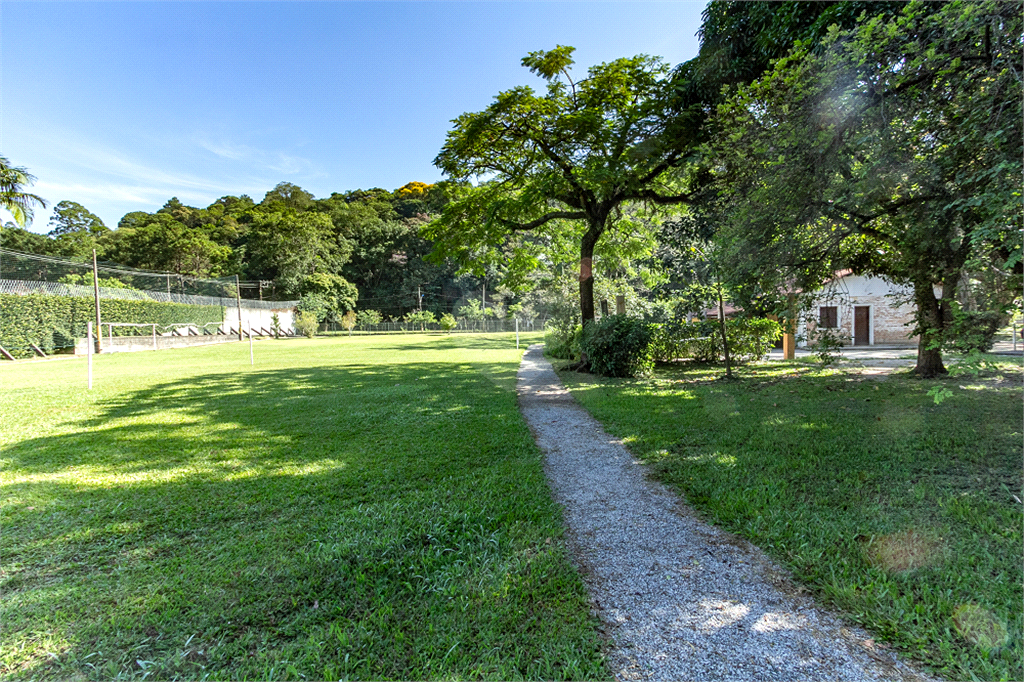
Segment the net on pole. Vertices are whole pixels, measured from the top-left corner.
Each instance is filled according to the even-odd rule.
[[[165,329],[190,325],[205,331],[225,324],[225,308],[236,308],[236,291],[240,297],[239,308],[277,310],[292,308],[298,303],[293,300],[267,300],[273,297],[258,283],[244,282],[235,287],[235,278],[198,278],[167,272],[146,271],[100,260],[96,267],[102,322],[118,324],[112,327],[105,325],[108,335],[118,336],[150,334],[153,323]],[[33,344],[49,353],[73,347],[78,339],[85,337],[87,320],[94,319],[95,304],[92,259],[79,261],[35,254],[27,254],[0,248],[0,345],[17,357],[31,357]]]

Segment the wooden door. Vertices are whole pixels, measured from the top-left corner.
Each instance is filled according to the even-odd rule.
[[[870,306],[854,306],[854,346],[869,345],[870,341]]]

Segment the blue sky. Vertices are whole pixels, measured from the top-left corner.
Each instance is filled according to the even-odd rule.
[[[485,108],[497,92],[519,84],[541,84],[518,62],[527,52],[562,44],[576,46],[577,68],[637,53],[658,54],[674,65],[697,54],[696,32],[705,2],[474,2],[279,3],[5,2],[0,4],[0,153],[38,177],[34,190],[52,205],[37,212],[32,230],[45,233],[53,204],[68,199],[85,205],[112,227],[128,211],[154,211],[173,195],[190,205],[205,206],[224,194],[248,194],[258,201],[279,181],[293,182],[322,198],[333,192],[374,187],[394,189],[412,180],[432,182],[442,178],[432,163],[455,116]]]

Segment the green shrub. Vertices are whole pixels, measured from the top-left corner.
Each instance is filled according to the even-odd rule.
[[[545,354],[552,358],[563,359],[575,359],[579,357],[579,339],[582,332],[580,325],[550,320],[545,329]]]
[[[425,331],[425,325],[430,324],[435,324],[437,321],[435,316],[430,310],[417,310],[406,314],[403,319],[406,322],[415,325],[419,325],[421,331]]]
[[[17,357],[29,357],[33,354],[28,344],[34,344],[51,354],[55,349],[72,347],[76,339],[85,337],[88,322],[95,319],[95,305],[93,297],[74,297],[33,294],[28,295],[0,294],[0,345]],[[101,321],[110,322],[168,325],[192,323],[200,326],[223,321],[223,308],[219,306],[207,306],[143,300],[100,299]],[[113,336],[134,336],[151,334],[151,329],[143,327],[114,327]],[[104,336],[109,332],[105,327]]]
[[[457,319],[450,313],[444,313],[439,320],[439,324],[442,330],[447,332],[450,334],[453,329],[457,327]]]
[[[296,307],[299,312],[306,312],[312,314],[316,319],[318,323],[326,322],[331,317],[335,310],[333,301],[328,297],[320,293],[309,293],[302,295]]]
[[[340,321],[343,328],[347,330],[350,335],[356,324],[357,316],[355,310],[349,310],[342,316]]]
[[[648,373],[653,367],[654,361],[651,353],[652,329],[650,324],[639,319],[621,315],[612,315],[590,324],[585,327],[579,343],[581,351],[585,353],[591,370],[602,375],[612,377],[627,377],[638,376]]]
[[[678,359],[687,359],[698,362],[718,362],[724,359],[720,328],[718,322],[707,320],[689,322],[670,322],[653,326],[651,354],[656,362],[667,362]],[[726,332],[730,345],[731,357],[736,363],[760,359],[769,352],[782,333],[781,325],[773,320],[757,318],[726,319]]]
[[[705,362],[710,362],[718,357],[720,344],[717,327],[714,323],[704,320],[689,322],[668,322],[652,325],[651,355],[656,362],[668,362],[678,359],[689,359]]]
[[[778,321],[761,318],[742,318],[735,320],[727,320],[726,333],[730,343],[731,358],[739,362],[759,360],[769,353],[775,342],[782,337],[782,327]]]
[[[298,333],[309,338],[314,338],[319,326],[319,321],[314,313],[307,311],[301,311],[295,316],[294,323],[295,328]]]
[[[377,325],[381,323],[383,319],[382,314],[378,311],[372,310],[357,311],[357,324],[361,326],[366,325]]]
[[[955,308],[953,322],[948,326],[943,335],[943,350],[956,353],[985,352],[989,351],[994,344],[996,333],[1002,325],[1003,317],[996,311],[970,312]]]

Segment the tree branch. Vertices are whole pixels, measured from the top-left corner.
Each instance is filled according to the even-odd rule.
[[[630,193],[624,196],[625,199],[639,199],[651,201],[660,205],[668,205],[686,203],[691,203],[693,200],[693,194],[669,195],[671,196],[661,195],[650,189],[646,189],[638,192]]]
[[[534,229],[556,219],[582,219],[586,218],[586,214],[582,212],[560,211],[549,213],[533,221],[526,223],[519,223],[501,218],[497,219],[512,231],[521,231]]]
[[[679,157],[679,152],[673,152],[670,156],[657,165],[645,176],[639,179],[638,184],[641,185],[646,185],[659,175],[670,167]]]
[[[572,187],[584,197],[592,198],[587,191],[578,182],[572,172],[573,170],[571,165],[557,154],[554,151],[547,143],[542,140],[538,139],[536,143],[544,153],[549,158],[561,169],[563,175]]]

